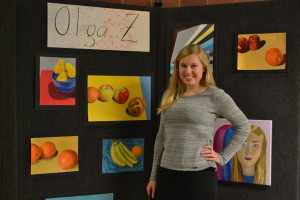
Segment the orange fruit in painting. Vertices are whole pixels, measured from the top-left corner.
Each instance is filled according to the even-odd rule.
[[[50,142],[44,142],[41,146],[40,148],[41,150],[42,155],[41,153],[42,158],[46,158],[47,159],[53,157],[56,153],[56,147],[54,143]]]
[[[40,147],[35,144],[31,144],[31,163],[33,163],[37,161],[41,156],[41,151]]]
[[[78,153],[77,155],[76,151],[72,150],[63,150],[65,151],[61,152],[58,158],[58,162],[59,166],[63,169],[71,169],[76,166],[76,165],[78,162]]]
[[[135,157],[137,157],[141,156],[143,152],[143,148],[141,146],[137,145],[135,146],[131,149],[131,151]]]
[[[99,98],[100,94],[99,90],[97,88],[93,87],[89,87],[88,90],[88,95],[87,93],[88,97],[88,103],[92,103],[94,102]]]
[[[283,60],[283,55],[281,51],[277,48],[271,48],[266,52],[265,57],[265,59],[268,64],[273,66],[277,66],[281,64]]]

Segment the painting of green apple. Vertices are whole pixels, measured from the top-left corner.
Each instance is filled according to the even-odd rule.
[[[110,75],[87,75],[87,106],[88,122],[115,121],[123,121],[146,120],[151,120],[151,76],[132,76]]]

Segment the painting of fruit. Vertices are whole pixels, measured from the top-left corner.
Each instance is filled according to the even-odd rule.
[[[247,51],[248,49],[248,40],[244,37],[239,37],[238,40],[238,52],[243,53]]]
[[[145,101],[142,98],[138,97],[133,97],[135,98],[131,99],[126,110],[126,111],[130,116],[137,117],[139,116],[145,111],[146,105]]]
[[[113,100],[118,103],[120,104],[124,104],[127,100],[129,96],[129,90],[125,87],[120,87],[118,88],[114,91]]]
[[[31,163],[33,163],[39,160],[41,156],[41,152],[42,154],[40,147],[35,144],[31,144]]]
[[[55,173],[70,172],[74,172],[79,171],[78,158],[78,136],[65,136],[61,137],[49,137],[35,138],[31,138],[31,175],[44,174]]]
[[[76,58],[68,57],[59,57],[49,56],[38,56],[38,61],[37,71],[40,72],[36,74],[39,76],[35,78],[40,82],[37,82],[39,87],[37,94],[37,100],[38,98],[37,106],[69,106],[76,105],[76,62]]]
[[[249,50],[257,50],[260,46],[260,37],[257,35],[251,35],[248,40]]]
[[[287,41],[287,36],[286,32],[281,32],[279,33],[260,33],[242,34],[238,34],[238,38],[237,45],[238,43],[237,60],[237,70],[274,70],[281,71],[287,69],[286,63],[287,59],[287,49],[286,45]],[[248,49],[245,48],[247,42]]]
[[[135,145],[131,150],[132,153],[136,158],[142,155],[143,153],[143,148],[141,146],[137,145]]]
[[[144,138],[133,138],[129,139],[103,139],[102,160],[102,173],[112,173],[129,172],[144,171],[144,155],[143,151],[144,147]]]
[[[112,100],[112,98],[114,94],[114,90],[112,86],[108,84],[103,84],[105,85],[101,85],[99,88],[99,99],[104,102],[106,102]]]
[[[272,66],[276,66],[280,65],[283,61],[284,58],[282,52],[281,53],[280,49],[276,48],[271,48],[266,52],[265,57],[266,62]]]
[[[45,142],[41,145],[40,150],[41,148],[41,157],[47,159],[51,158],[57,153],[55,144],[52,142]]]
[[[151,76],[125,76],[92,75],[88,75],[87,95],[88,109],[88,122],[113,121],[122,121],[145,120],[151,120]],[[95,91],[95,88],[98,88],[99,93]],[[99,94],[98,101],[96,98]]]
[[[88,90],[87,95],[88,99],[88,103],[93,103],[93,102],[97,101],[100,96],[100,93],[98,89],[94,87],[89,87]]]
[[[78,155],[76,151],[68,149],[69,150],[65,150],[61,152],[58,158],[58,162],[59,166],[63,169],[72,169],[77,164],[78,160]]]

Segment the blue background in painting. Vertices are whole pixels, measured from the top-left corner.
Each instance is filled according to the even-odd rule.
[[[112,161],[110,154],[110,149],[112,144],[115,139],[105,139],[103,140],[102,163],[102,173],[114,173],[127,172],[131,172],[144,171],[144,151],[143,154],[137,158],[138,162],[138,163],[133,166],[133,168],[126,166],[123,167],[119,166]],[[130,151],[133,146],[137,145],[141,146],[144,150],[144,139],[142,138],[134,138],[132,139],[117,139],[121,142],[122,142]]]
[[[88,195],[79,196],[69,197],[52,198],[48,198],[45,200],[113,200],[113,193],[107,193],[109,194],[104,194]]]
[[[145,100],[146,104],[146,116],[147,120],[151,120],[151,77],[149,76],[140,76],[140,83],[142,91],[143,99]]]

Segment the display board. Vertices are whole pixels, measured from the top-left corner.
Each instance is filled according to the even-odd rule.
[[[1,138],[1,190],[3,199],[29,199],[36,200],[98,197],[99,199],[130,200],[146,199],[145,190],[150,174],[155,137],[160,118],[155,113],[170,76],[170,59],[172,55],[172,44],[175,33],[179,30],[201,24],[214,24],[213,67],[218,86],[230,94],[249,119],[272,120],[272,185],[268,186],[241,183],[219,182],[219,193],[222,200],[249,199],[278,200],[299,198],[299,111],[298,107],[299,91],[298,81],[299,67],[300,26],[299,17],[300,3],[278,2],[258,2],[179,8],[153,8],[88,1],[50,1],[43,0],[32,3],[16,0],[13,8],[18,10],[11,16],[13,27],[6,25],[13,33],[5,39],[15,39],[7,45],[5,50],[1,47],[4,61],[1,86],[1,98],[7,106],[2,106],[1,114],[6,117],[2,123]],[[149,51],[127,51],[119,50],[48,47],[48,3],[72,5],[76,6],[130,10],[149,13]],[[147,120],[98,121],[91,125],[87,117],[88,100],[87,95],[89,71],[94,75],[109,75],[142,76],[151,77],[151,113]],[[36,104],[36,78],[40,69],[46,69],[36,63],[37,57],[50,55],[56,58],[76,58],[76,84],[76,103],[72,103],[71,109],[65,109],[68,105],[52,105],[44,109]],[[236,70],[238,34],[286,33],[286,69],[262,71],[256,70]],[[48,173],[30,174],[31,142],[46,138],[54,143],[75,136],[79,143],[69,148],[78,153],[78,160],[72,169],[57,169]],[[128,152],[125,157],[132,160],[116,166],[108,149],[120,140],[133,155],[138,155],[135,160]],[[55,167],[60,154],[65,150],[68,141],[61,145],[57,145],[57,153],[49,158],[38,157],[37,164],[54,163]],[[118,104],[112,99],[113,105],[123,107],[127,104]],[[126,155],[114,152],[113,155]],[[97,104],[104,103],[97,99]],[[38,147],[43,144],[36,142]],[[49,66],[52,71],[55,66]],[[48,86],[52,85],[49,79]]]

